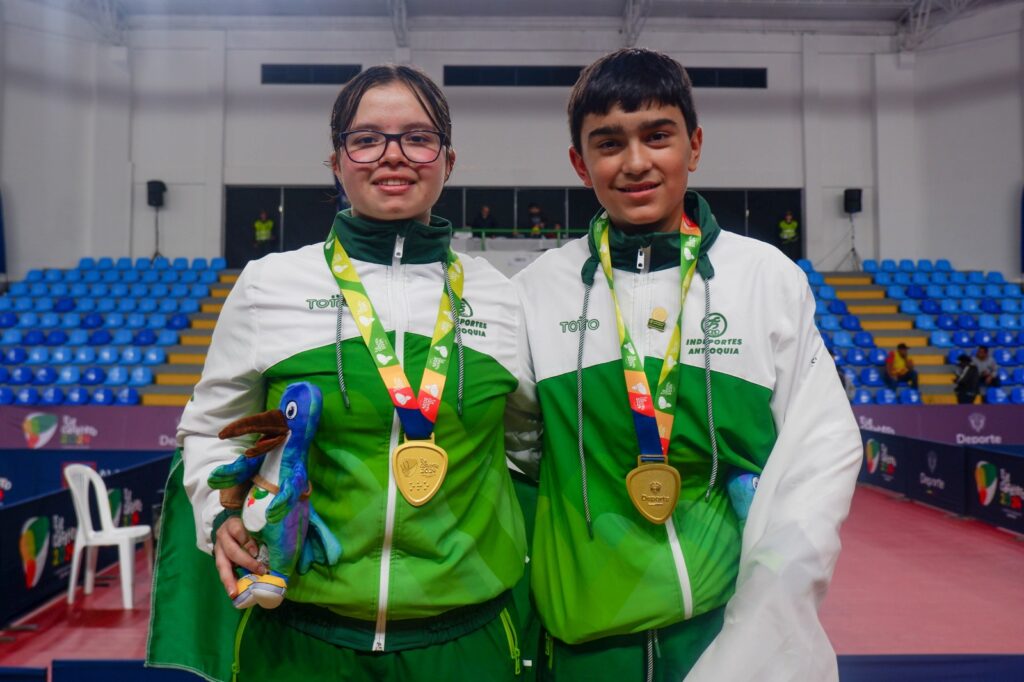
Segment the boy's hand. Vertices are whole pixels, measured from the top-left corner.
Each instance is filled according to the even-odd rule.
[[[233,599],[237,595],[235,589],[237,580],[233,567],[238,566],[253,574],[262,575],[266,573],[266,568],[256,560],[258,549],[256,542],[250,537],[239,516],[231,516],[217,530],[213,554],[220,579],[229,597]]]

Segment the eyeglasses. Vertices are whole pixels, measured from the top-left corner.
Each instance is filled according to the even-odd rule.
[[[390,142],[397,141],[402,154],[412,163],[431,163],[438,158],[447,138],[440,132],[424,130],[416,130],[399,133],[387,133],[371,130],[353,130],[338,134],[339,146],[343,147],[348,157],[355,163],[375,163],[383,157]]]

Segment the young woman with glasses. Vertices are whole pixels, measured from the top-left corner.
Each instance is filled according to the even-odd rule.
[[[450,222],[430,213],[455,163],[449,107],[439,87],[415,67],[386,65],[368,68],[343,87],[333,106],[331,165],[352,205],[325,228],[325,242],[251,262],[240,275],[221,312],[201,380],[180,424],[185,486],[192,501],[200,548],[212,553],[228,598],[235,598],[236,569],[257,574],[266,571],[237,513],[225,508],[207,480],[214,468],[231,462],[251,444],[251,438],[219,439],[217,434],[231,422],[276,406],[286,386],[301,381],[314,383],[323,395],[322,415],[309,454],[310,502],[343,547],[339,562],[290,577],[285,602],[273,611],[255,607],[242,619],[235,637],[235,670],[239,680],[335,679],[360,680],[514,679],[521,672],[516,621],[509,594],[523,573],[526,548],[523,520],[506,465],[502,421],[506,395],[517,387],[520,364],[516,341],[521,322],[508,281],[484,261],[450,251]]]

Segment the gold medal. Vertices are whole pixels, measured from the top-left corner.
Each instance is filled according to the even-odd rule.
[[[448,463],[448,456],[445,450],[434,443],[434,437],[432,433],[429,439],[415,440],[408,439],[396,448],[393,454],[393,470],[396,484],[404,498],[412,505],[418,507],[429,501],[439,489],[445,477]]]
[[[641,463],[638,457],[638,466],[628,473],[626,480],[627,490],[634,505],[639,512],[652,523],[664,524],[674,511],[679,496],[681,481],[679,473],[675,468],[665,463]]]

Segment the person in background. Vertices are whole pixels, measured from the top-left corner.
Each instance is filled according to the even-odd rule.
[[[908,346],[903,343],[899,343],[895,351],[890,351],[886,359],[884,380],[889,389],[895,389],[899,383],[906,383],[911,388],[916,390],[918,386],[918,374],[908,353]]]
[[[786,211],[784,218],[778,224],[780,241],[783,245],[798,241],[798,231],[799,223],[795,219],[791,211]]]
[[[274,220],[269,218],[267,210],[260,210],[258,218],[253,224],[253,245],[256,252],[256,257],[259,258],[266,255],[272,251],[274,232]]]
[[[473,236],[479,237],[490,236],[496,236],[492,234],[488,236],[487,232],[495,230],[498,226],[497,221],[491,212],[490,206],[485,204],[480,207],[478,214],[471,220],[469,225],[473,230]]]
[[[990,354],[988,346],[980,345],[972,362],[978,371],[979,388],[982,390],[989,388],[999,387],[1001,384],[999,377],[999,368],[997,364]]]
[[[954,391],[956,395],[958,404],[969,404],[974,403],[978,393],[979,383],[979,376],[978,369],[969,356],[965,354],[960,354],[958,360],[958,366],[954,380]]]
[[[527,235],[520,236],[540,237],[545,232],[548,220],[545,214],[538,204],[532,203],[528,205],[528,218]]]

